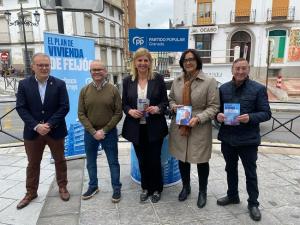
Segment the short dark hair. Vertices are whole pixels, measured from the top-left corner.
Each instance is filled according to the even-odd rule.
[[[194,49],[187,49],[187,50],[183,52],[180,58],[179,63],[180,66],[185,73],[185,70],[183,66],[183,64],[185,57],[187,53],[192,53],[196,61],[197,65],[197,69],[200,70],[202,69],[202,61],[200,55],[198,51]]]
[[[245,61],[249,64],[247,60],[244,58],[238,58],[235,60],[234,61],[232,65],[232,69],[234,65],[239,62]]]

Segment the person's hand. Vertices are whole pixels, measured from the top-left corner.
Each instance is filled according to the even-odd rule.
[[[171,106],[171,110],[176,113],[177,112],[177,108],[183,107],[185,105],[177,105],[175,104]]]
[[[100,140],[104,139],[105,137],[105,132],[101,129],[102,130],[97,130],[95,134],[93,136],[95,139],[99,141]]]
[[[241,123],[248,123],[249,121],[249,114],[244,114],[239,116],[238,115],[237,120]]]
[[[218,113],[217,116],[217,121],[221,123],[223,123],[224,122],[226,117],[225,117],[224,113]]]
[[[159,108],[158,106],[149,106],[148,108],[147,106],[146,112],[152,114],[159,114],[160,109]]]
[[[195,117],[191,118],[188,125],[191,127],[194,127],[200,123],[200,121],[199,117]]]
[[[49,133],[51,129],[50,128],[49,124],[45,123],[43,124],[39,124],[36,129],[36,130],[40,135],[44,136]]]
[[[134,118],[139,119],[137,118],[142,118],[143,117],[143,113],[141,111],[134,109],[130,109],[128,112],[128,114]]]

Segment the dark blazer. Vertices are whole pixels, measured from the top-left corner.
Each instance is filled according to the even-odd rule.
[[[52,138],[57,139],[61,139],[67,135],[67,130],[65,121],[65,117],[69,111],[69,102],[68,95],[65,82],[50,75],[48,80],[45,94],[44,103],[42,104],[38,88],[38,84],[36,80],[34,74],[28,78],[24,79],[19,82],[16,105],[16,109],[19,115],[24,122],[25,123],[23,135],[24,139],[33,140],[39,135],[34,129],[39,123],[49,123],[51,128],[49,134]]]
[[[166,87],[163,79],[161,75],[156,74],[154,79],[148,81],[147,93],[147,97],[150,101],[150,106],[158,106],[160,109],[160,114],[150,114],[146,119],[148,131],[149,139],[150,142],[158,140],[164,138],[168,133],[168,129],[166,121],[164,114],[168,105],[168,101]],[[136,119],[130,116],[127,112],[131,109],[137,109],[137,100],[138,96],[137,91],[137,80],[133,81],[131,76],[127,76],[129,77],[124,78],[123,83],[122,106],[123,110],[126,115],[122,131],[122,136],[126,139],[135,144],[139,144],[139,123],[140,119]]]
[[[221,106],[220,108],[221,112],[224,112],[224,103],[240,103],[240,115],[245,114],[249,114],[249,123],[240,123],[240,125],[234,126],[224,125],[226,124],[222,123],[219,131],[218,138],[220,141],[224,142],[233,146],[239,146],[252,145],[257,146],[261,143],[259,123],[269,120],[271,117],[271,112],[268,100],[267,91],[265,87],[257,82],[249,79],[247,79],[241,86],[237,87],[235,86],[233,81],[228,82],[222,85],[219,90],[220,92],[220,100]]]

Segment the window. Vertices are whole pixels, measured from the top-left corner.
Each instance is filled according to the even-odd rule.
[[[286,19],[286,18],[288,14],[289,1],[287,0],[273,0],[272,9],[272,19]]]
[[[31,60],[34,54],[34,49],[27,49],[29,60],[30,60],[29,65],[31,64]],[[26,60],[25,53],[25,49],[22,50],[23,54],[23,60],[25,66],[25,58]]]
[[[109,16],[114,17],[114,10],[113,6],[110,6],[109,9]]]
[[[121,72],[123,72],[123,68],[124,62],[123,63],[124,59],[124,54],[121,52],[120,56],[121,60]]]
[[[200,18],[204,18],[211,17],[211,3],[200,3],[199,6],[199,16]]]
[[[6,43],[10,42],[10,36],[9,29],[6,19],[4,17],[0,17],[0,28],[1,26],[0,35],[0,43]]]
[[[99,20],[98,23],[99,35],[101,36],[105,36],[105,24],[104,20]]]
[[[85,14],[84,17],[84,23],[85,35],[90,36],[92,33],[92,17],[89,15]]]
[[[114,45],[115,45],[116,35],[116,29],[115,24],[112,24],[111,22],[110,26],[110,30],[111,44]]]
[[[212,0],[200,0],[198,1],[197,10],[197,24],[200,25],[211,24],[212,22]]]
[[[211,40],[212,35],[210,34],[199,34],[195,36],[195,47],[198,51],[199,50],[200,55],[203,62],[204,63],[210,63],[211,61]]]
[[[25,26],[26,40],[28,42],[32,42],[34,41],[33,34],[33,26]],[[19,28],[20,41],[23,42],[24,40],[24,34],[22,25],[20,25]],[[25,13],[24,18],[24,20],[28,21],[32,21],[32,19],[31,15],[28,14],[27,16]],[[20,15],[19,13],[18,18],[19,16],[19,20],[21,20]]]
[[[105,48],[101,48],[100,51],[100,58],[104,65],[107,65],[107,49]]]
[[[112,72],[115,73],[117,72],[117,50],[116,49],[112,49]]]
[[[3,6],[3,0],[0,0],[0,6]]]
[[[28,3],[28,0],[18,0],[18,3]]]
[[[104,20],[98,20],[98,24],[99,36],[100,36],[99,40],[99,44],[105,44],[106,38],[104,38],[105,34],[105,24]]]
[[[119,27],[119,34],[118,38],[119,36],[118,40],[119,46],[121,47],[124,45],[122,43],[123,39],[122,38],[123,36],[121,27]]]
[[[239,17],[248,17],[250,16],[251,4],[252,1],[250,0],[236,0],[236,10],[235,8],[236,15],[234,16]]]
[[[55,13],[49,13],[51,14],[46,14],[46,26],[48,31],[51,32],[58,32],[57,18],[57,14]]]

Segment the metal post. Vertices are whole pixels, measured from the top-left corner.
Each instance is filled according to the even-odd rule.
[[[62,6],[61,0],[55,0],[56,7],[57,19],[58,28],[58,32],[64,34],[64,25],[63,21]]]
[[[29,77],[31,74],[30,60],[29,58],[27,44],[26,36],[25,25],[25,21],[23,11],[22,3],[20,3],[21,7],[21,18],[23,33],[24,42],[25,52],[25,66],[24,75],[25,77]]]
[[[269,73],[270,59],[270,54],[271,46],[271,42],[269,39],[268,44],[267,59],[267,65],[266,80],[266,90],[268,87],[268,81]]]

